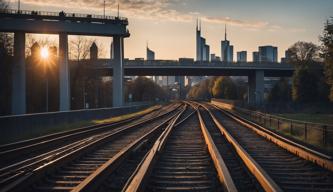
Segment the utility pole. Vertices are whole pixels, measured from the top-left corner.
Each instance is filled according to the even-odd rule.
[[[105,0],[104,1],[104,8],[103,12],[104,18],[105,20],[105,5],[106,7],[105,3],[106,4]]]
[[[20,12],[20,0],[18,0],[18,12]]]
[[[118,19],[119,17],[119,2],[118,4],[118,8],[117,11],[118,9],[117,14]]]

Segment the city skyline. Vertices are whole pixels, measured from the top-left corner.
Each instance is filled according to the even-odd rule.
[[[125,57],[132,59],[138,57],[145,57],[145,51],[146,41],[150,41],[150,48],[156,52],[156,59],[177,59],[181,57],[186,57],[195,58],[195,31],[196,19],[201,17],[202,25],[202,33],[210,47],[210,52],[220,56],[220,41],[224,39],[224,24],[228,24],[228,38],[234,46],[234,58],[236,58],[235,54],[239,51],[246,50],[247,54],[248,60],[252,60],[252,52],[257,51],[259,46],[269,45],[278,46],[278,60],[284,56],[284,51],[295,42],[300,41],[307,41],[319,44],[318,39],[322,31],[324,23],[329,17],[330,12],[333,8],[333,4],[326,0],[322,0],[318,2],[293,0],[295,1],[281,1],[277,2],[269,1],[264,2],[259,0],[249,2],[243,1],[232,2],[211,0],[204,3],[196,0],[177,1],[173,0],[161,0],[155,1],[145,0],[135,1],[119,1],[120,7],[120,16],[128,17],[130,22],[129,29],[131,34],[130,38],[125,40],[126,49],[125,52]],[[103,1],[93,3],[90,1],[69,1],[64,8],[61,1],[45,0],[47,1],[21,0],[21,9],[55,11],[87,13],[103,15]],[[106,1],[106,10],[107,15],[116,15],[117,1]],[[107,48],[106,53],[109,53],[110,38],[92,37],[97,39],[97,44],[101,44]],[[17,1],[10,1],[11,8],[17,9]],[[84,7],[78,9],[75,7]]]

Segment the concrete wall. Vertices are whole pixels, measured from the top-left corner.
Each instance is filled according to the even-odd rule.
[[[55,112],[35,114],[16,115],[10,116],[6,116],[0,117],[0,142],[1,144],[14,141],[14,140],[38,136],[42,133],[50,133],[54,130],[56,126],[60,126],[66,124],[97,119],[102,119],[134,112],[144,109],[152,105],[146,104],[142,104],[140,105],[136,105],[123,107],[109,108],[95,109],[83,110],[79,110],[64,112]]]

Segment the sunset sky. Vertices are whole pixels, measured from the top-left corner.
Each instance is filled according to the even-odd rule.
[[[146,42],[149,41],[149,47],[155,51],[157,59],[177,59],[180,57],[195,57],[195,24],[197,18],[201,18],[203,34],[211,48],[211,52],[220,55],[220,42],[224,37],[224,24],[228,24],[228,38],[234,46],[234,59],[236,56],[236,52],[243,50],[248,51],[248,59],[252,60],[252,51],[257,50],[259,45],[271,45],[278,46],[279,52],[278,58],[284,57],[284,51],[291,45],[297,41],[308,41],[319,44],[318,38],[322,31],[325,21],[331,16],[333,16],[333,0],[119,0],[120,8],[120,16],[129,17],[129,29],[132,36],[125,40],[125,57],[130,58],[141,57],[145,57],[145,52]],[[98,1],[94,0],[21,0],[21,9],[33,10],[58,11],[86,13],[103,15],[103,0]],[[107,6],[107,15],[116,15],[117,4],[118,0],[106,0]],[[97,38],[98,43],[108,48],[111,38]],[[17,9],[17,0],[8,1],[12,9]]]

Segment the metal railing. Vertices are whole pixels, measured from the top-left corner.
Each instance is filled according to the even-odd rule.
[[[60,12],[54,12],[40,11],[24,10],[4,9],[0,9],[0,15],[11,16],[16,17],[14,16],[20,17],[24,16],[31,17],[37,17],[35,16],[42,17],[54,17],[59,19],[60,20],[64,18],[69,18],[74,19],[72,18],[79,19],[86,19],[101,20],[122,21],[128,23],[128,19],[124,17],[107,16],[90,14],[70,13],[66,13],[62,11]]]
[[[274,115],[264,113],[250,110],[234,106],[233,104],[224,103],[220,105],[220,106],[236,112],[247,119],[256,123],[264,127],[290,137],[308,144],[319,148],[329,152],[333,154],[333,125],[328,124],[314,123],[296,120],[293,120]],[[222,101],[220,101],[216,100],[212,102],[218,103]]]

